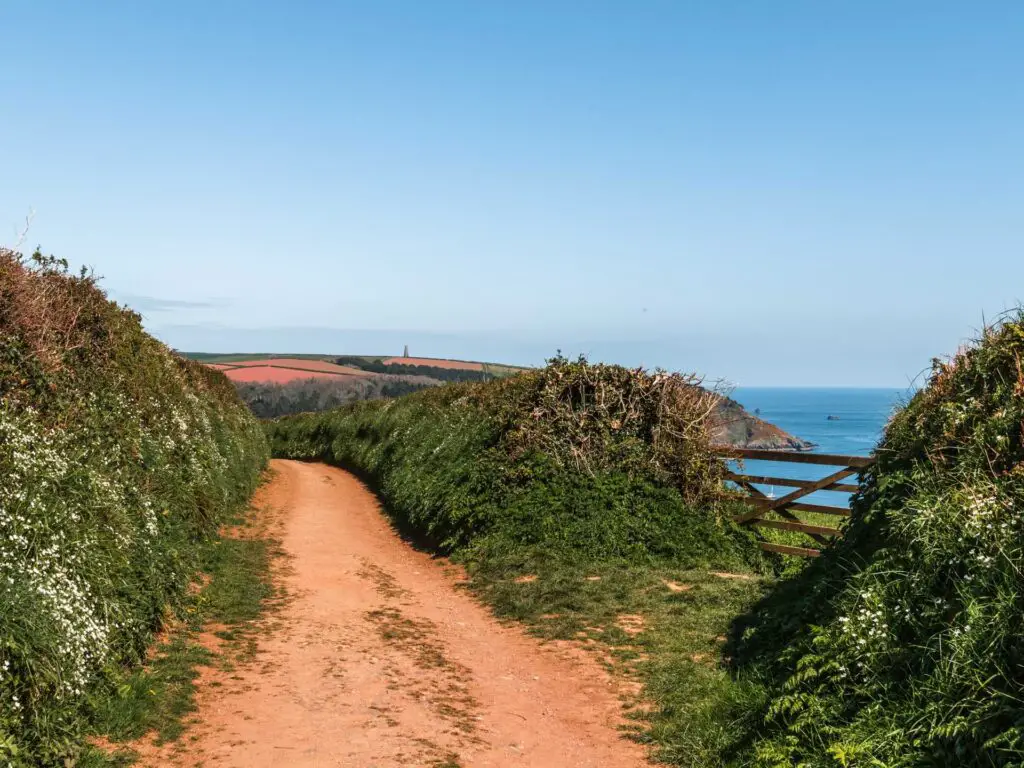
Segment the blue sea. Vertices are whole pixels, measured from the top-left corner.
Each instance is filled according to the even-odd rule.
[[[906,389],[803,388],[764,388],[744,387],[735,389],[731,396],[748,410],[793,435],[816,444],[815,452],[865,456],[875,447],[892,412],[910,396]],[[826,466],[747,460],[743,470],[749,474],[812,480],[826,476],[840,468]],[[820,491],[803,498],[810,503],[847,506],[849,494]],[[793,488],[758,486],[763,491],[779,496],[789,493]],[[846,482],[856,482],[855,477]],[[830,421],[829,416],[838,417]]]

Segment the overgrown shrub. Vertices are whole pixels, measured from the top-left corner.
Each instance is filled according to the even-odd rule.
[[[707,429],[716,398],[689,378],[558,358],[546,368],[483,384],[454,384],[385,402],[359,403],[326,413],[285,418],[268,425],[275,455],[329,461],[361,471],[372,479],[399,525],[448,552],[471,552],[478,557],[570,554],[576,559],[669,557],[688,562],[737,561],[753,551],[745,534],[735,531],[722,513],[724,468],[709,443]]]
[[[763,679],[768,694],[756,710],[747,742],[736,745],[735,762],[768,766],[1024,766],[1024,330],[1024,318],[1018,315],[985,332],[981,340],[946,363],[936,361],[929,383],[892,420],[876,453],[878,462],[863,479],[844,538],[795,578],[780,585],[755,614],[756,620],[738,649],[742,677]]]
[[[143,331],[138,316],[107,300],[90,275],[70,276],[66,263],[37,253],[30,259],[0,249],[0,763],[7,765],[71,764],[79,748],[92,701],[120,666],[139,663],[164,610],[182,595],[195,570],[195,541],[214,532],[220,520],[249,497],[266,459],[266,442],[258,425],[222,374],[178,357]]]

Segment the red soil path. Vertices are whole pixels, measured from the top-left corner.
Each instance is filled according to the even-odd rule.
[[[386,522],[373,495],[353,475],[321,465],[274,461],[275,478],[262,492],[266,515],[275,517],[287,558],[281,582],[290,599],[268,618],[253,662],[213,681],[205,674],[198,688],[198,724],[183,736],[178,750],[145,753],[144,765],[263,766],[340,766],[390,768],[421,766],[576,768],[629,768],[646,765],[643,749],[615,732],[622,714],[613,681],[588,654],[541,644],[516,627],[504,625],[457,586],[459,579],[453,568],[405,545]]]

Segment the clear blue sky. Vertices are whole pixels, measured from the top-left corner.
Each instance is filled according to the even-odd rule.
[[[746,385],[904,385],[938,354],[946,353],[1024,294],[1024,2],[632,2],[448,1],[83,3],[5,0],[0,7],[4,53],[0,61],[0,242],[10,242],[29,206],[38,211],[26,244],[96,268],[111,294],[142,312],[150,329],[175,347],[205,351],[401,352],[533,363],[560,349],[614,361],[693,370]]]

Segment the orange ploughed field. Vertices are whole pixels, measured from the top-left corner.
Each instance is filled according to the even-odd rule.
[[[314,378],[369,377],[372,373],[351,367],[341,366],[321,360],[309,360],[297,358],[270,358],[266,359],[236,361],[229,363],[213,363],[208,366],[221,371],[231,380],[237,382],[261,382],[285,384],[293,381]]]

